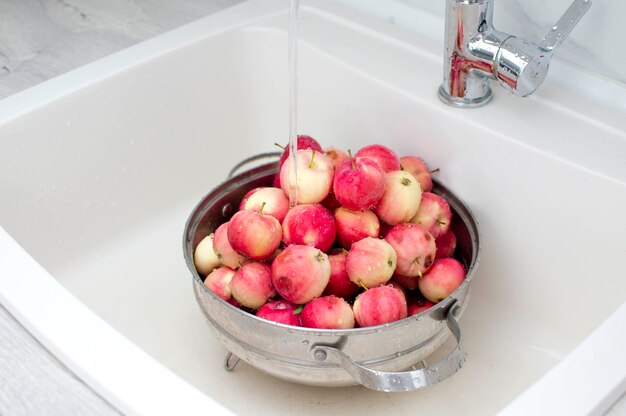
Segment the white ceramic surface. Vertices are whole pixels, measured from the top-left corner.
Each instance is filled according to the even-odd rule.
[[[492,414],[504,409],[518,415],[528,404],[557,403],[565,398],[553,386],[582,385],[584,391],[569,398],[578,414],[596,414],[606,409],[625,388],[626,358],[607,355],[611,348],[626,349],[624,308],[618,310],[625,299],[626,226],[619,215],[626,211],[626,119],[621,111],[549,81],[530,99],[516,99],[497,90],[493,103],[482,109],[463,111],[441,105],[435,93],[441,78],[440,43],[329,1],[310,1],[302,12],[300,130],[329,145],[355,149],[366,143],[383,142],[403,154],[420,154],[433,167],[440,167],[439,179],[467,202],[479,219],[483,241],[483,255],[469,307],[462,320],[469,361],[457,375],[425,392],[397,395],[374,393],[357,387],[332,390],[287,384],[241,364],[232,375],[221,368],[225,351],[210,334],[194,300],[180,245],[184,220],[200,197],[223,179],[229,168],[244,157],[270,149],[287,136],[286,9],[282,0],[248,2],[159,37],[0,101],[0,226],[0,301],[54,353],[112,403],[128,413],[157,414],[221,412],[279,414],[395,413]],[[587,76],[562,68],[574,86]],[[584,377],[573,379],[567,369],[585,368]],[[616,97],[625,94],[618,86],[606,86]]]

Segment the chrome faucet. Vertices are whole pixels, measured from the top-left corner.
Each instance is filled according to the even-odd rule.
[[[502,87],[516,95],[526,97],[533,93],[543,82],[546,76],[552,54],[570,33],[592,4],[591,0],[575,0],[560,19],[550,30],[540,43],[536,44],[521,38],[495,30],[492,23],[493,9],[493,0],[447,0],[444,61],[444,79],[439,91],[439,97],[445,103],[453,106],[469,108],[485,105],[491,100],[492,96],[489,80],[496,79]]]

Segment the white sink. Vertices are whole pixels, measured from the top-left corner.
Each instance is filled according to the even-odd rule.
[[[330,389],[294,385],[268,376],[242,363],[232,374],[222,368],[226,350],[212,336],[196,304],[180,247],[184,222],[197,201],[223,179],[230,168],[245,157],[270,150],[287,138],[287,5],[283,0],[251,1],[103,59],[0,102],[0,302],[53,353],[111,403],[129,414],[205,414],[217,411],[244,414],[374,414],[530,414],[537,409],[557,409],[543,414],[600,414],[626,390],[626,272],[626,109],[602,104],[602,97],[626,97],[624,89],[555,63],[545,84],[533,98],[519,99],[497,90],[490,106],[470,111],[446,107],[435,96],[441,77],[441,42],[363,15],[342,4],[329,1],[306,1],[301,13],[299,131],[316,137],[323,144],[355,149],[370,143],[384,143],[404,155],[419,154],[440,171],[438,178],[469,204],[478,219],[483,243],[482,258],[469,306],[462,320],[468,361],[458,374],[427,391],[405,394],[376,393],[357,387]],[[438,28],[440,21],[424,15],[423,26]],[[599,98],[585,92],[584,85],[595,85]]]

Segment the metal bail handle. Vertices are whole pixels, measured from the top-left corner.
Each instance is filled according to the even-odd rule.
[[[336,362],[345,370],[360,384],[370,389],[386,392],[401,392],[412,391],[433,385],[448,378],[457,372],[462,366],[467,354],[462,348],[462,332],[455,316],[460,309],[460,305],[455,302],[449,311],[446,317],[447,326],[455,337],[457,344],[452,352],[437,363],[421,369],[401,372],[389,372],[374,370],[360,365],[339,349],[329,346],[316,346],[313,350],[313,355],[318,361],[322,360]]]
[[[268,153],[263,153],[251,156],[245,159],[234,166],[230,171],[226,179],[229,179],[233,177],[239,170],[248,165],[254,162],[265,159],[275,159],[279,158],[282,154],[281,152],[266,152]]]

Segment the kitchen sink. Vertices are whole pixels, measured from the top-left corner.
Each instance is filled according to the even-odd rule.
[[[269,376],[243,363],[230,373],[223,368],[226,349],[213,337],[195,301],[181,246],[184,223],[192,209],[241,159],[275,149],[273,142],[286,143],[288,130],[287,4],[282,1],[250,1],[150,40],[0,101],[0,302],[73,372],[119,409],[130,414],[207,414],[209,410],[247,414],[416,414],[530,414],[530,409],[573,409],[565,414],[601,414],[626,390],[626,271],[626,109],[602,98],[626,97],[626,89],[556,61],[544,86],[532,98],[520,99],[497,90],[491,105],[465,111],[443,105],[435,94],[442,78],[442,40],[361,14],[340,1],[309,1],[302,4],[299,58],[299,132],[317,138],[323,145],[355,150],[366,144],[381,143],[404,155],[421,155],[432,168],[438,168],[437,179],[466,202],[478,220],[482,242],[481,260],[469,304],[461,320],[468,360],[458,374],[426,391],[402,394],[376,393],[360,387],[326,388],[293,384]],[[444,24],[432,16],[423,15],[423,26]]]

